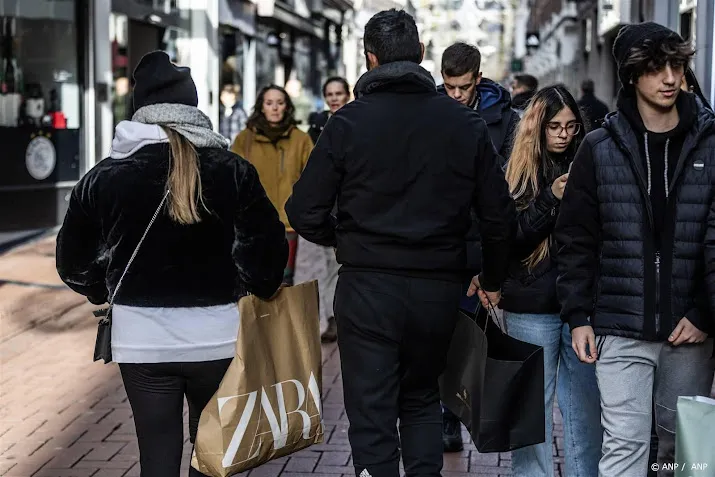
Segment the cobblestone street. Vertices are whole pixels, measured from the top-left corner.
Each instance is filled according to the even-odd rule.
[[[54,238],[47,238],[0,256],[0,430],[0,475],[10,477],[139,477],[138,451],[131,411],[116,365],[102,365],[91,360],[96,328],[91,305],[62,285],[54,269]],[[321,477],[354,476],[347,435],[348,422],[344,412],[338,351],[335,345],[323,347],[324,365],[323,370],[324,416],[327,437],[324,443],[289,457],[278,460],[251,471],[250,477],[305,477],[312,474]],[[480,455],[470,443],[462,453],[446,455],[443,476],[448,477],[510,475],[510,454]],[[560,417],[557,412],[554,448],[559,473],[562,462],[563,433]],[[188,467],[190,449],[187,438],[184,467]]]

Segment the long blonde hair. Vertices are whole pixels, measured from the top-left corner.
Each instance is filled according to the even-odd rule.
[[[571,109],[579,123],[583,124],[578,106],[575,100],[565,87],[557,85],[542,89],[534,96],[526,110],[519,124],[506,171],[506,178],[510,192],[517,205],[517,210],[525,210],[539,193],[539,175],[544,165],[544,157],[547,155],[545,129],[546,122],[552,118],[565,107]],[[549,255],[549,250],[551,239],[550,237],[540,243],[534,251],[523,262],[530,271]],[[573,157],[584,135],[583,126],[578,134],[574,136],[567,150],[567,154]]]
[[[169,175],[167,181],[167,187],[170,192],[168,208],[171,219],[179,224],[188,225],[200,222],[201,218],[199,210],[199,204],[208,212],[203,196],[198,154],[192,143],[186,138],[170,128],[163,127],[169,139],[170,151],[170,160]]]

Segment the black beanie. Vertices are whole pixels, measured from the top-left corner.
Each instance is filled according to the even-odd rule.
[[[145,106],[156,104],[180,104],[198,107],[198,97],[196,87],[191,75],[190,68],[177,66],[172,63],[168,55],[162,51],[155,51],[145,55],[140,61],[133,74],[135,84],[133,92],[133,102],[135,111]]]
[[[619,32],[614,42],[612,52],[617,65],[619,78],[624,89],[628,91],[631,79],[626,76],[624,68],[624,63],[628,57],[631,50],[634,48],[643,46],[646,40],[651,40],[653,44],[657,44],[671,37],[677,38],[679,41],[683,41],[682,37],[677,33],[664,26],[654,22],[643,22],[645,23],[632,24],[622,27]]]

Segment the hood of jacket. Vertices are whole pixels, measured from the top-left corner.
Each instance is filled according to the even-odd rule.
[[[419,65],[413,62],[405,61],[398,61],[376,67],[362,75],[356,84],[354,90],[355,98],[358,99],[364,95],[387,90],[409,93],[413,92],[436,91],[436,84],[431,74]]]
[[[618,110],[607,115],[603,126],[609,131],[616,142],[622,147],[634,151],[638,150],[640,139],[647,131],[636,105],[636,99],[624,95],[620,92],[617,104]],[[715,123],[715,115],[695,94],[680,92],[676,101],[676,106],[679,112],[680,122],[672,132],[673,136],[684,134],[693,139],[708,131],[714,131]]]
[[[479,98],[479,112],[483,119],[489,124],[500,121],[504,111],[511,109],[512,105],[512,99],[510,93],[503,87],[499,84],[487,78],[483,78],[477,87]]]
[[[684,136],[683,148],[675,168],[672,184],[676,183],[677,178],[684,167],[685,160],[705,135],[715,134],[715,114],[695,94],[680,92],[676,101],[680,119],[678,126],[671,132],[673,136],[680,135]],[[603,126],[609,133],[619,147],[624,151],[629,151],[629,156],[633,158],[634,165],[642,177],[646,177],[642,161],[633,155],[639,153],[646,129],[635,104],[636,100],[619,93],[618,110],[608,115],[605,120]]]
[[[115,127],[115,134],[111,146],[110,157],[114,159],[122,159],[127,158],[133,155],[139,150],[147,145],[165,143],[169,142],[167,134],[160,126],[152,124],[147,124],[131,121],[122,121]]]

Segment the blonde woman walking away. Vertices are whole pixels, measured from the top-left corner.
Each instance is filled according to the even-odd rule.
[[[210,120],[197,109],[197,92],[188,68],[174,66],[164,52],[153,52],[143,57],[135,71],[134,103],[136,112],[131,121],[123,121],[117,126],[111,154],[83,177],[71,193],[69,208],[57,240],[57,268],[62,281],[95,304],[112,303],[111,351],[113,361],[118,363],[132,410],[137,433],[142,477],[179,477],[184,440],[183,409],[185,397],[189,408],[189,438],[194,443],[201,412],[217,389],[234,354],[239,324],[236,300],[249,292],[266,299],[272,297],[280,285],[288,253],[283,224],[261,185],[255,167],[228,151],[227,140],[213,132]],[[203,475],[191,468],[189,477]]]

